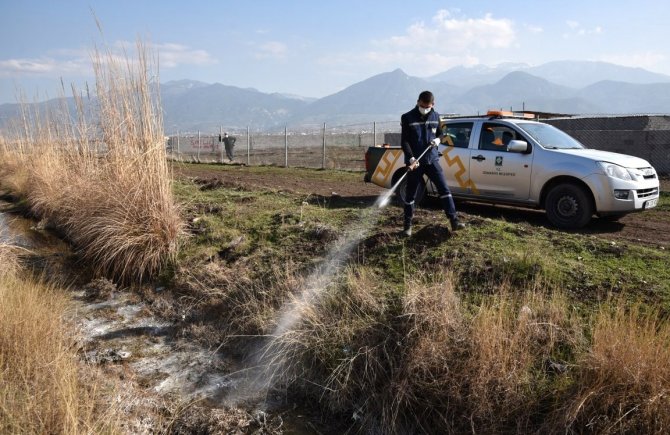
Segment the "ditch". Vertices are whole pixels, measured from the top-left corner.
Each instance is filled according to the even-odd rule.
[[[329,433],[328,426],[282,395],[270,390],[262,404],[255,400],[229,407],[224,405],[226,397],[244,382],[240,373],[246,369],[240,361],[222,354],[217,348],[206,348],[179,335],[179,318],[176,323],[156,317],[142,292],[160,293],[165,289],[156,285],[145,286],[139,293],[136,289],[120,288],[106,278],[90,279],[67,244],[37,222],[12,212],[12,204],[0,200],[0,242],[20,246],[22,263],[37,275],[61,283],[65,283],[72,302],[69,313],[79,346],[78,353],[85,368],[102,372],[107,380],[116,385],[114,397],[109,397],[109,405],[118,407],[120,425],[126,433],[255,433],[273,434],[284,433],[300,434]]]

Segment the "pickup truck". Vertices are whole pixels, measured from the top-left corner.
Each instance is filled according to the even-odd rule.
[[[659,197],[659,181],[656,171],[646,160],[632,156],[587,148],[571,136],[548,124],[507,112],[491,111],[484,117],[446,118],[441,119],[442,142],[438,147],[440,162],[454,197],[472,201],[522,206],[546,210],[547,219],[558,228],[575,229],[587,225],[594,215],[614,220],[628,213],[651,209],[657,205]],[[387,188],[394,186],[406,170],[402,149],[398,147],[375,147],[367,149],[365,181]],[[417,193],[417,204],[428,194],[435,193],[436,189],[426,178]],[[405,192],[402,184],[395,193],[402,201]]]

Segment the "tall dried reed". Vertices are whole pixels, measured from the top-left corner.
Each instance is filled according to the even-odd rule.
[[[0,182],[24,195],[35,213],[50,220],[64,231],[85,261],[93,265],[99,273],[129,280],[140,280],[147,275],[153,275],[175,255],[182,224],[171,191],[171,174],[166,157],[157,78],[152,75],[154,62],[149,58],[148,49],[141,43],[137,43],[138,58],[118,57],[110,50],[102,51],[96,50],[92,57],[96,78],[96,93],[85,97],[73,91],[76,116],[71,116],[71,105],[64,98],[59,108],[52,105],[26,105],[12,137],[5,138],[1,147]]]
[[[63,320],[67,307],[67,298],[63,292],[19,277],[5,268],[5,261],[13,255],[6,248],[0,245],[0,259],[4,267],[0,270],[0,433],[63,433],[74,434],[97,433],[117,433],[115,420],[110,409],[104,409],[100,382],[91,378],[83,382],[71,327]]]

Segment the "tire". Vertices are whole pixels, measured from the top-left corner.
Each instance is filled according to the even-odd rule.
[[[589,193],[582,187],[571,183],[556,184],[547,195],[545,205],[546,213],[549,221],[555,226],[562,229],[575,229],[584,227],[590,221],[593,214],[594,207]]]
[[[397,188],[395,192],[394,199],[395,203],[400,206],[405,206],[405,195],[406,189],[407,177],[405,177],[401,183]],[[425,199],[426,190],[425,187],[425,180],[419,184],[415,197],[415,205],[422,205]],[[400,178],[405,172],[404,168],[396,172],[393,177],[393,185],[395,185]]]

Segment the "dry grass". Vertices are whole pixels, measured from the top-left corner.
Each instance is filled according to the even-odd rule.
[[[585,345],[581,320],[572,310],[563,294],[553,292],[548,294],[533,289],[516,296],[503,284],[498,290],[498,294],[481,305],[470,324],[464,371],[461,375],[467,392],[466,401],[473,423],[486,430],[495,430],[502,421],[520,432],[530,431],[542,410],[559,392],[555,388],[568,381],[563,350],[577,351]]]
[[[116,424],[111,415],[111,410],[103,411],[101,398],[103,393],[94,381],[82,382],[79,362],[76,355],[76,344],[73,340],[70,326],[63,319],[67,306],[65,296],[56,289],[21,279],[6,269],[7,251],[0,246],[0,257],[3,267],[0,277],[0,433],[117,433]]]
[[[155,274],[174,257],[182,225],[177,207],[172,197],[171,174],[166,158],[160,104],[156,97],[158,83],[152,75],[152,65],[142,44],[138,44],[138,60],[118,59],[111,51],[94,53],[93,60],[96,76],[96,96],[85,101],[76,96],[77,119],[71,119],[64,98],[61,109],[42,110],[24,105],[24,115],[9,138],[5,137],[0,147],[0,182],[16,194],[25,197],[34,213],[49,220],[65,232],[85,261],[94,266],[99,274],[130,280],[138,280]]]
[[[598,433],[667,433],[670,429],[670,323],[659,317],[657,312],[644,313],[639,305],[628,306],[624,301],[602,307],[596,316],[591,347],[579,360],[578,381],[579,390],[567,407],[565,418],[566,427],[580,431],[585,428]]]
[[[13,245],[6,243],[0,242],[0,265],[3,265],[0,269],[0,279],[8,278],[15,276],[19,268],[19,263],[16,254],[18,248]]]
[[[366,432],[379,433],[472,431],[479,432],[578,432],[592,427],[605,432],[637,431],[661,433],[668,428],[670,376],[670,327],[655,316],[642,316],[637,309],[604,310],[595,318],[591,342],[589,321],[576,313],[566,297],[559,293],[546,291],[537,282],[528,289],[514,292],[505,284],[496,289],[495,295],[476,305],[463,303],[453,286],[457,280],[448,272],[409,281],[401,297],[388,292],[371,271],[351,269],[344,280],[336,285],[320,304],[304,307],[297,327],[282,334],[265,349],[264,363],[273,365],[271,372],[277,381],[296,386],[312,400],[317,399],[331,412],[358,420]]]

